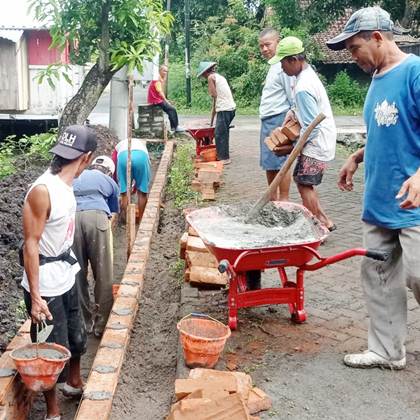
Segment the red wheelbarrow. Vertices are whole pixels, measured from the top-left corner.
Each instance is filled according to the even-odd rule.
[[[312,214],[304,207],[298,204],[282,202],[277,202],[276,205],[289,210],[301,210],[307,219],[311,221],[313,226],[314,240],[307,242],[299,242],[291,244],[275,244],[271,246],[262,248],[250,246],[245,249],[236,248],[232,246],[226,245],[229,241],[223,240],[219,242],[202,231],[203,223],[217,223],[221,216],[216,207],[205,208],[196,210],[187,215],[187,221],[197,232],[210,251],[219,260],[219,271],[229,273],[228,311],[229,316],[228,321],[229,327],[233,330],[237,328],[238,308],[278,304],[288,304],[292,321],[296,323],[304,323],[307,316],[304,307],[304,271],[314,271],[331,264],[356,256],[364,256],[383,261],[388,258],[388,254],[384,252],[355,248],[327,257],[323,257],[316,251],[328,234],[328,230],[316,220]],[[257,270],[274,269],[278,270],[280,287],[247,290],[246,272]],[[285,267],[296,267],[296,281],[289,280]],[[310,263],[315,258],[316,262]]]
[[[215,127],[206,127],[204,128],[187,128],[187,132],[193,137],[196,142],[196,156],[199,157],[201,152],[205,150],[214,148],[216,147],[215,142]]]

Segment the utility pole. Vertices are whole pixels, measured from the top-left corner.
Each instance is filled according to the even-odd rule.
[[[186,91],[187,107],[191,107],[191,77],[190,54],[190,0],[185,0],[185,65],[186,87]]]
[[[169,69],[168,64],[169,66],[169,52],[170,34],[167,34],[165,39],[164,58],[164,65]],[[164,89],[165,96],[167,97],[168,85],[168,74],[167,76],[164,85],[163,89]],[[171,0],[167,0],[166,6],[166,10],[169,12],[171,9]]]

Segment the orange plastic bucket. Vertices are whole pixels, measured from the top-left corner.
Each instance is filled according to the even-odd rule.
[[[36,392],[47,391],[53,388],[66,363],[71,357],[70,351],[66,348],[60,345],[53,343],[33,343],[14,349],[10,355],[14,362],[18,371],[20,374],[24,383],[29,390]]]
[[[230,328],[219,321],[207,315],[201,314],[189,314],[178,322],[177,327],[180,332],[180,340],[183,348],[183,352],[186,365],[191,368],[198,367],[213,368],[216,364],[224,348],[227,339],[231,334]]]

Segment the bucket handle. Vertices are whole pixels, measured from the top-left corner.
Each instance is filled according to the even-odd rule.
[[[196,317],[194,318],[199,318],[208,319],[218,323],[224,326],[225,326],[222,322],[214,318],[209,315],[197,312],[193,312],[183,317],[179,322],[181,322],[186,319]]]

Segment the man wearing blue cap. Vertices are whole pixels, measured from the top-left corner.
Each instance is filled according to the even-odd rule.
[[[391,257],[383,263],[365,258],[362,263],[361,275],[370,320],[368,336],[368,349],[365,353],[345,355],[344,362],[347,366],[361,368],[379,367],[402,370],[406,365],[406,352],[405,348],[407,312],[407,299],[406,286],[412,289],[415,299],[420,303],[420,102],[420,58],[401,51],[393,40],[393,34],[396,30],[389,14],[379,7],[368,7],[355,12],[346,24],[342,33],[327,42],[328,47],[334,50],[348,49],[356,63],[366,72],[372,74],[372,80],[364,105],[364,117],[367,128],[367,145],[351,155],[340,171],[338,185],[341,190],[350,192],[353,188],[353,176],[360,163],[365,162],[365,184],[362,217],[364,224],[364,244],[366,248],[388,251]]]
[[[32,185],[25,198],[23,209],[23,229],[24,237],[23,258],[24,272],[21,284],[24,290],[24,301],[32,321],[31,328],[31,338],[34,343],[37,339],[37,325],[44,321],[54,327],[46,341],[61,344],[70,350],[71,354],[67,378],[61,391],[68,396],[80,396],[83,391],[83,384],[80,373],[80,364],[81,356],[86,350],[87,339],[85,326],[81,316],[78,294],[75,282],[75,277],[80,267],[71,248],[74,239],[76,204],[72,186],[73,180],[88,166],[97,147],[96,135],[94,131],[85,126],[74,125],[67,127],[51,150],[53,157],[49,168]],[[59,420],[60,416],[56,388],[44,392],[47,408],[46,420]],[[58,382],[63,382],[64,378],[62,374]]]

